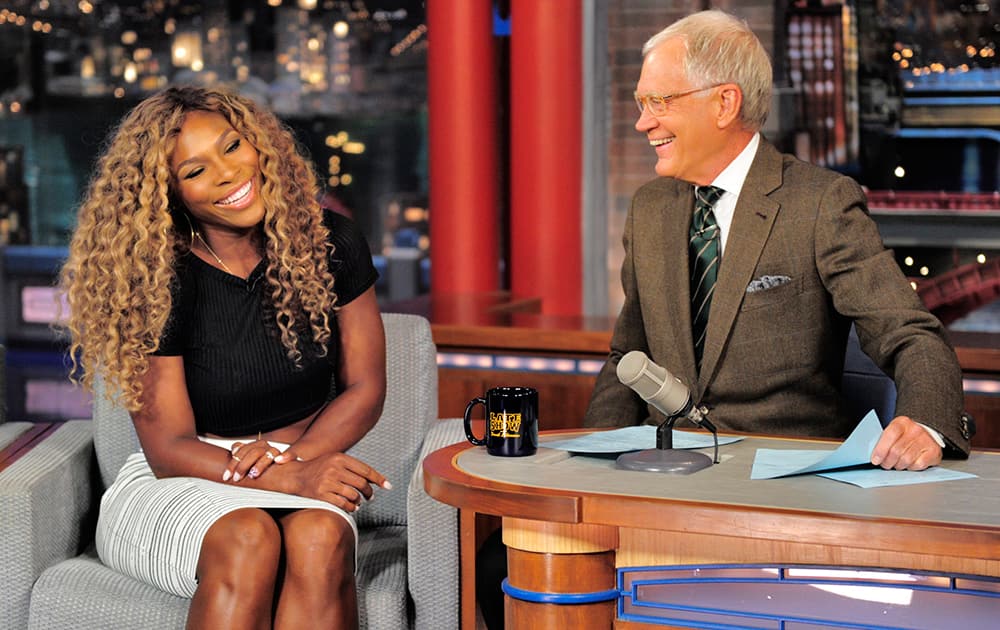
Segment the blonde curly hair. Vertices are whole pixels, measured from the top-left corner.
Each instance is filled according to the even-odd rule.
[[[142,400],[141,378],[148,369],[148,356],[157,350],[171,311],[176,259],[190,249],[191,232],[174,191],[170,160],[185,114],[197,110],[220,113],[258,151],[265,213],[262,225],[266,271],[265,303],[272,314],[289,359],[299,366],[306,347],[322,357],[331,338],[330,320],[336,301],[328,259],[330,247],[318,199],[317,178],[290,131],[273,114],[246,98],[222,90],[179,86],[160,92],[137,105],[110,135],[80,207],[68,259],[60,272],[60,285],[70,307],[65,326],[70,336],[71,379],[93,391],[96,376],[103,378],[107,397],[116,391],[127,410],[139,411]]]

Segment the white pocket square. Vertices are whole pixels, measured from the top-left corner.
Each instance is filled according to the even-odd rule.
[[[789,276],[781,275],[763,275],[749,283],[746,289],[746,293],[752,293],[772,289],[788,283],[792,280]]]

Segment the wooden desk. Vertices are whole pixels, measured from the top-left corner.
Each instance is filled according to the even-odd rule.
[[[437,451],[424,461],[425,487],[430,495],[463,511],[462,555],[472,553],[469,512],[501,515],[508,554],[510,585],[538,593],[598,593],[616,589],[616,568],[696,564],[755,563],[874,567],[1000,577],[1000,493],[995,492],[1000,475],[1000,453],[975,452],[968,461],[947,461],[946,467],[976,473],[980,478],[919,485],[863,489],[814,476],[758,481],[748,479],[756,448],[832,448],[824,441],[750,437],[739,443],[722,447],[723,463],[686,477],[616,470],[613,460],[579,457],[544,448],[528,459],[489,457],[483,449],[460,443]],[[519,601],[507,596],[507,623],[512,628],[616,628],[620,630],[654,627],[615,619],[617,599],[573,606]],[[474,585],[463,559],[463,628],[474,628]]]

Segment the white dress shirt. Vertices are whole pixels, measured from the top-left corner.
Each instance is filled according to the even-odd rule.
[[[760,136],[758,132],[752,138],[748,144],[734,160],[713,180],[712,185],[725,191],[713,208],[713,212],[720,231],[720,242],[719,246],[720,258],[723,253],[739,196],[760,143]]]

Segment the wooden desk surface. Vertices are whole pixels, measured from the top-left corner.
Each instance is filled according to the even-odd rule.
[[[738,443],[721,447],[722,463],[689,476],[617,470],[612,459],[572,456],[542,447],[535,456],[524,458],[490,457],[484,450],[461,443],[436,452],[424,462],[426,488],[431,495],[447,503],[482,513],[553,522],[602,524],[621,527],[692,532],[724,532],[728,536],[775,541],[788,540],[905,552],[933,548],[936,554],[1000,561],[1000,494],[996,490],[1000,475],[1000,454],[977,451],[966,461],[945,461],[945,467],[977,474],[979,478],[903,486],[866,489],[810,475],[771,480],[750,480],[750,470],[756,448],[833,448],[829,443],[792,439],[749,437]]]

